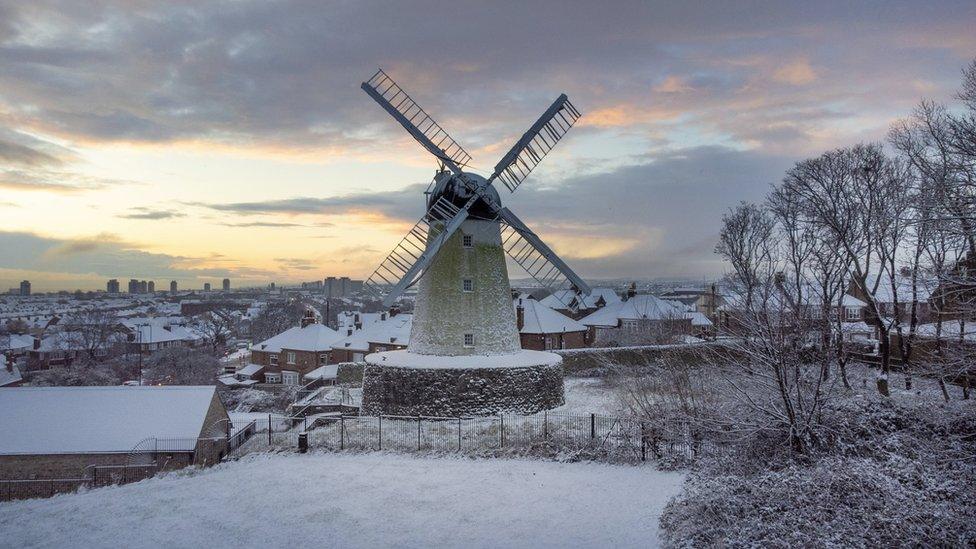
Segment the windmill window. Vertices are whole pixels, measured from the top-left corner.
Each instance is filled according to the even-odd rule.
[[[474,247],[473,246],[473,236],[471,235],[463,235],[462,238],[462,243],[463,247],[468,248]]]
[[[466,292],[473,292],[473,280],[471,279],[463,279],[463,291]]]
[[[468,333],[464,334],[464,346],[467,347],[473,347],[474,345],[474,334],[472,333]]]

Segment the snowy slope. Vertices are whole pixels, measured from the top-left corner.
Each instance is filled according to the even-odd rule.
[[[679,490],[683,476],[642,467],[516,460],[437,459],[378,454],[366,455],[256,455],[189,476],[176,475],[74,495],[0,505],[0,527],[5,545],[51,547],[392,547],[656,547],[658,518],[667,500]]]

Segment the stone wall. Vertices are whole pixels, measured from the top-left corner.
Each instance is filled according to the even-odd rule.
[[[564,403],[563,370],[560,365],[502,368],[427,369],[383,366],[367,364],[363,376],[363,388],[362,415],[392,415],[452,417],[474,415],[490,415],[502,412],[533,413],[557,407]]]

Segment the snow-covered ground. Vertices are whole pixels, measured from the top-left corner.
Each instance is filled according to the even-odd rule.
[[[564,381],[565,404],[550,411],[554,413],[581,414],[614,415],[622,415],[622,406],[616,389],[605,378],[572,378],[566,377]]]
[[[174,474],[129,485],[46,499],[0,504],[1,545],[13,547],[305,547],[657,547],[658,518],[666,502],[679,490],[684,476],[643,467],[519,460],[481,460],[413,457],[400,455],[260,454],[201,471]]]

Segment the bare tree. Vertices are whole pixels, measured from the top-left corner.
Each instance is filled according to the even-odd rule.
[[[735,285],[742,293],[743,307],[746,312],[752,311],[755,294],[759,287],[775,270],[772,260],[774,243],[771,238],[775,223],[768,211],[761,207],[753,204],[742,203],[723,216],[723,223],[716,251],[730,262]]]
[[[220,308],[216,308],[201,315],[200,320],[201,331],[205,341],[215,350],[226,344],[228,338],[233,334],[236,323],[236,319],[231,310]]]
[[[219,361],[214,355],[203,350],[184,347],[171,347],[159,351],[148,357],[145,364],[147,372],[146,378],[150,384],[177,385],[204,385],[213,384],[220,367]]]
[[[91,307],[73,313],[64,320],[61,324],[64,334],[70,337],[72,346],[80,347],[82,354],[79,358],[86,364],[94,364],[103,361],[121,345],[123,340],[118,320],[113,312]]]

